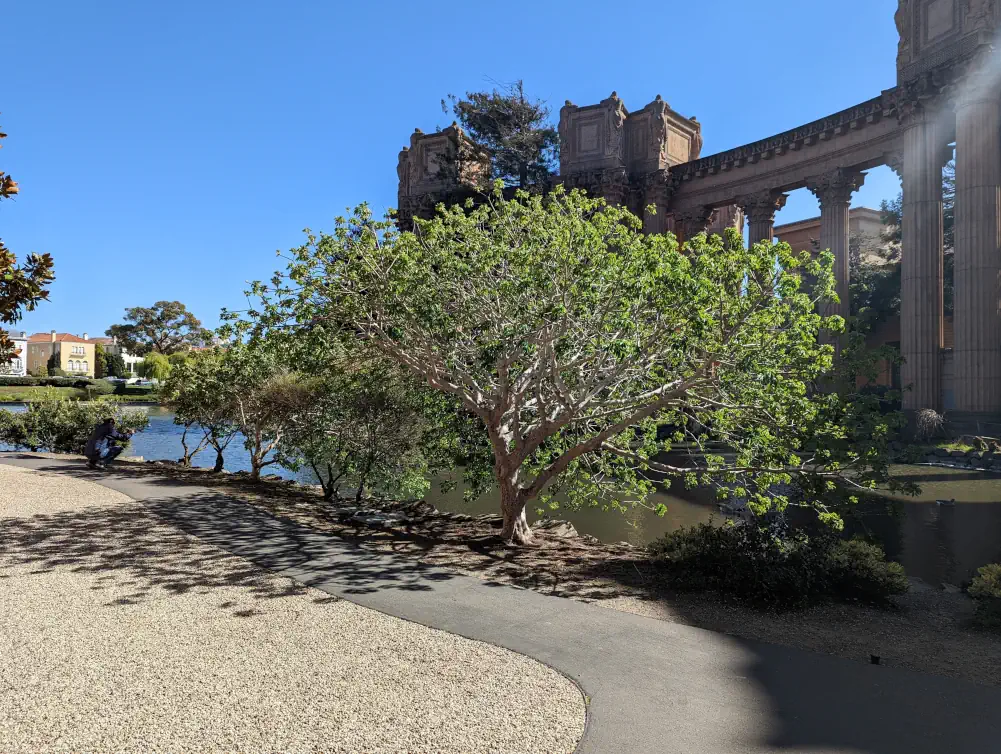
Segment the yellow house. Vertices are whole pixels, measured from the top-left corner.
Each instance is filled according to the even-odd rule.
[[[27,366],[29,374],[37,375],[42,367],[46,367],[51,375],[50,361],[53,367],[61,370],[70,376],[94,377],[95,349],[94,344],[76,335],[52,331],[48,333],[37,333],[30,336],[28,340]]]

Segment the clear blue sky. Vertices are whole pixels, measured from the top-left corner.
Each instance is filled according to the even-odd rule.
[[[22,329],[99,333],[120,320],[124,307],[180,299],[209,326],[216,325],[220,307],[243,308],[245,281],[266,277],[279,265],[274,252],[298,244],[302,228],[326,229],[343,209],[366,199],[379,211],[395,204],[397,154],[416,126],[427,131],[450,121],[438,104],[445,94],[487,88],[490,81],[525,80],[529,93],[549,100],[556,116],[564,99],[590,105],[616,89],[629,108],[638,109],[660,94],[677,110],[702,121],[706,155],[768,136],[865,100],[895,84],[895,0],[655,2],[569,2],[439,3],[218,0],[176,0],[170,3],[60,0],[4,0],[0,15],[6,65],[0,85],[0,125],[8,133],[0,163],[23,188],[20,198],[0,204],[0,236],[16,253],[51,252],[58,274],[49,302],[24,318]],[[896,177],[884,167],[872,173],[854,204],[872,206],[900,191]],[[778,223],[818,214],[816,200],[805,190],[793,194]]]

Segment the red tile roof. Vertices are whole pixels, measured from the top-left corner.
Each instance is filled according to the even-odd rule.
[[[73,334],[65,333],[56,333],[56,342],[65,342],[86,343],[91,342]],[[51,333],[35,333],[28,337],[28,343],[45,343],[52,342],[52,337]]]
[[[109,337],[98,337],[94,338],[90,338],[87,342],[93,344],[110,345],[114,344],[113,339]]]

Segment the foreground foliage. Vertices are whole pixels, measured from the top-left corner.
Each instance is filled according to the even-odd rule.
[[[124,432],[142,431],[148,427],[149,419],[145,411],[124,408],[112,402],[100,401],[87,403],[67,400],[48,400],[28,405],[26,411],[19,413],[0,411],[0,443],[35,452],[46,452],[82,454],[88,439],[95,425],[108,417],[115,417],[117,431]]]
[[[595,505],[617,508],[643,504],[663,475],[695,485],[720,476],[758,512],[790,504],[775,485],[797,483],[797,503],[819,507],[828,521],[837,521],[824,499],[837,482],[864,488],[886,479],[886,445],[894,424],[872,403],[847,401],[815,387],[831,370],[833,348],[820,342],[821,331],[842,329],[841,318],[822,319],[816,304],[834,291],[830,255],[793,254],[787,244],[744,246],[739,234],[696,238],[682,250],[672,235],[643,235],[640,221],[622,208],[559,189],[544,198],[520,193],[515,201],[504,201],[499,191],[482,206],[442,208],[432,221],[418,221],[414,232],[398,233],[392,221],[376,222],[365,207],[293,252],[288,272],[252,289],[263,303],[256,315],[257,332],[313,333],[317,329],[391,360],[477,417],[489,442],[493,480],[500,491],[504,539],[524,544],[532,540],[524,509],[532,499],[546,505]],[[681,442],[704,454],[704,460],[669,463],[657,455]],[[810,295],[799,289],[804,273],[817,283]],[[729,461],[711,451],[721,445],[737,451]]]
[[[968,592],[976,601],[975,622],[984,628],[1001,629],[1001,564],[990,564],[980,568],[970,587]]]
[[[23,263],[19,265],[15,256],[0,239],[0,324],[15,325],[21,318],[23,311],[33,311],[40,302],[48,299],[47,287],[54,280],[53,261],[49,254],[29,254]],[[0,169],[0,200],[9,199],[19,193],[19,186],[10,175]],[[0,363],[4,363],[14,356],[14,345],[6,329],[0,327]],[[8,135],[0,132],[0,142]]]
[[[662,568],[668,586],[679,591],[709,591],[734,599],[769,608],[793,608],[826,601],[855,601],[877,604],[907,591],[908,583],[903,569],[899,564],[887,561],[881,547],[858,540],[843,540],[831,533],[821,533],[811,537],[801,533],[777,534],[755,523],[729,524],[721,526],[704,524],[670,533],[650,546],[650,552]]]

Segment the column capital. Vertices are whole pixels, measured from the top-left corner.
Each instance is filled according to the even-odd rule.
[[[678,211],[674,213],[676,221],[696,226],[700,226],[704,227],[708,225],[714,212],[714,208],[710,206],[701,206]]]
[[[769,190],[739,197],[734,201],[744,212],[751,223],[774,223],[774,214],[785,206],[788,195],[772,190]]]
[[[903,174],[904,155],[902,150],[894,150],[884,154],[884,164],[894,171],[899,178],[902,178]]]
[[[827,173],[808,179],[807,187],[818,199],[822,208],[838,204],[846,204],[850,203],[852,195],[864,184],[865,174],[857,170],[845,168],[837,168]]]

